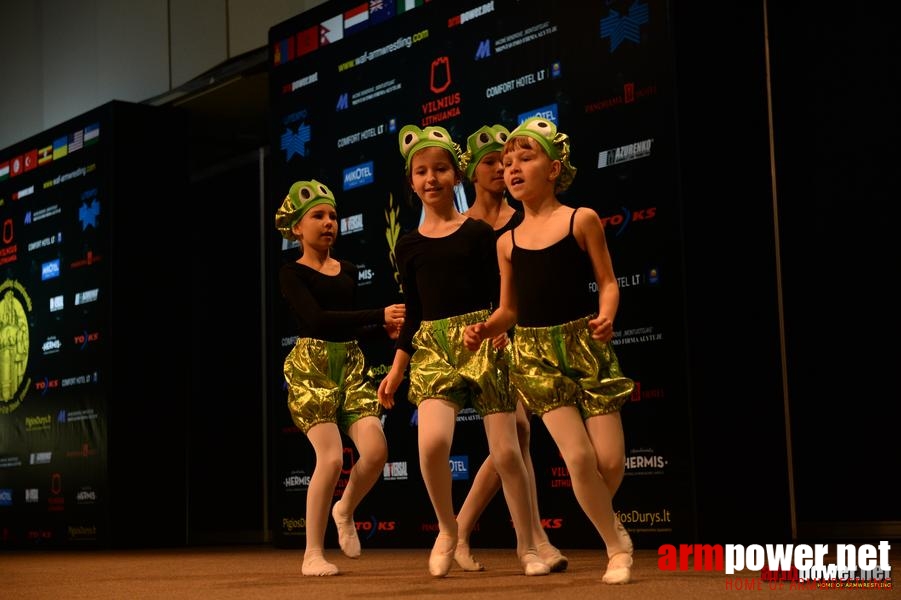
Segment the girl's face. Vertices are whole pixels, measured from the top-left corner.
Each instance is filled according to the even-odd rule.
[[[530,199],[540,199],[549,194],[553,195],[556,180],[560,173],[561,165],[560,160],[552,160],[540,146],[538,142],[526,137],[517,137],[505,150],[503,154],[504,180],[509,193],[518,200],[525,202]]]
[[[504,168],[502,160],[502,155],[500,151],[497,151],[486,154],[475,168],[473,174],[473,183],[477,188],[481,187],[493,194],[502,194],[505,188],[504,173]]]
[[[330,205],[324,203],[313,206],[291,229],[305,247],[310,247],[322,251],[327,250],[333,245],[337,235],[338,227],[338,220],[336,209]]]
[[[439,147],[426,147],[416,152],[412,157],[410,178],[413,190],[425,205],[447,202],[453,203],[455,198],[454,187],[459,181],[458,173],[447,150]]]

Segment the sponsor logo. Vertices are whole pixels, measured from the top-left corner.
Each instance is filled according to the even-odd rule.
[[[491,1],[474,8],[453,16],[448,19],[448,28],[452,28],[466,23],[491,13],[494,12],[494,2]]]
[[[281,521],[281,526],[283,533],[296,535],[301,532],[305,531],[305,517],[299,517],[293,518],[289,517],[283,517]]]
[[[441,96],[426,102],[421,105],[422,116],[421,127],[435,125],[461,115],[462,96],[460,92],[453,92],[447,93],[453,81],[449,56],[436,57],[430,65],[429,82],[429,87],[432,93]]]
[[[52,460],[52,451],[43,451],[39,452],[30,453],[29,460],[29,465],[33,465],[50,464]]]
[[[652,138],[599,152],[597,169],[601,169],[609,166],[650,156],[653,142],[653,138]]]
[[[526,112],[520,113],[517,118],[519,123],[521,123],[527,119],[533,117],[540,117],[548,120],[558,125],[558,108],[556,104],[551,104],[544,106]]]
[[[374,279],[374,273],[372,269],[367,267],[364,265],[358,265],[358,286],[363,286],[368,285],[372,283]]]
[[[74,303],[76,306],[94,302],[98,299],[99,292],[99,288],[93,288],[93,289],[77,292],[74,297]]]
[[[60,262],[58,258],[50,261],[43,263],[41,269],[41,280],[44,281],[54,278],[59,277],[60,273]]]
[[[640,448],[631,451],[630,455],[625,458],[626,475],[662,475],[667,462],[664,457],[655,453],[654,449],[650,448]]]
[[[89,505],[94,504],[97,500],[97,494],[95,490],[89,486],[83,486],[76,494],[76,503],[80,505]]]
[[[449,463],[451,471],[452,480],[469,480],[469,472],[468,455],[452,455],[449,459]]]
[[[61,381],[61,388],[93,383],[97,383],[99,379],[99,374],[96,372],[63,378]]]
[[[27,249],[29,252],[56,244],[60,244],[62,241],[62,233],[58,232],[57,234],[33,241],[28,243]],[[2,264],[2,251],[0,251],[0,264]]]
[[[478,42],[477,48],[474,55],[474,60],[477,61],[489,58],[492,54],[491,49],[491,39],[485,39]]]
[[[349,134],[349,135],[338,138],[337,143],[337,147],[340,149],[377,136],[385,132],[385,124],[379,124],[379,125]]]
[[[318,71],[288,83],[284,85],[283,90],[284,93],[289,93],[318,82]]]
[[[408,480],[408,463],[405,461],[399,461],[397,462],[387,462],[383,468],[383,480]]]
[[[614,337],[611,342],[615,346],[620,346],[661,341],[664,333],[655,331],[653,326],[632,328],[614,332]]]
[[[300,470],[293,470],[282,480],[283,489],[288,492],[296,492],[303,491],[309,488],[311,476]]]
[[[623,42],[628,41],[637,45],[641,43],[641,27],[649,22],[649,9],[648,5],[637,0],[630,5],[627,13],[623,15],[618,11],[611,9],[610,14],[600,20],[600,39],[610,39],[610,53],[614,53]]]
[[[97,419],[99,416],[93,408],[89,408],[71,411],[68,411],[62,408],[57,414],[57,422],[62,424],[79,422],[84,421],[89,421]]]
[[[52,416],[48,413],[47,415],[35,416],[26,416],[25,419],[26,432],[45,431],[51,429],[52,421]]]
[[[622,212],[608,216],[601,217],[601,221],[605,228],[610,227],[616,227],[615,237],[620,237],[632,223],[643,222],[653,220],[656,216],[656,207],[650,207],[641,209],[631,210],[626,207],[621,207]]]
[[[363,215],[359,213],[357,214],[346,217],[340,219],[340,231],[341,235],[344,235],[361,232],[363,231]]]
[[[94,188],[81,193],[82,206],[78,210],[78,219],[82,226],[82,231],[91,228],[96,229],[100,212],[100,203],[97,197],[97,190]]]
[[[528,87],[547,79],[548,71],[545,69],[540,69],[536,71],[527,73],[488,87],[485,91],[486,98],[491,98],[513,91]]]
[[[343,190],[345,191],[367,185],[374,182],[374,163],[369,161],[344,169],[343,174]]]
[[[41,347],[43,355],[49,355],[54,354],[59,352],[62,347],[62,342],[55,336],[49,336],[44,342]]]
[[[17,281],[8,279],[0,283],[0,350],[3,366],[0,370],[0,415],[12,413],[23,401],[31,385],[31,378],[26,376],[29,361],[30,335],[29,315],[32,311],[32,302],[24,287]]]
[[[285,129],[280,138],[280,150],[285,151],[285,161],[288,162],[295,154],[301,157],[306,157],[308,153],[307,144],[311,141],[312,135],[310,126],[304,123],[308,113],[305,109],[286,116],[282,121],[285,127]]]
[[[59,205],[54,204],[35,211],[28,211],[25,213],[24,224],[30,224],[61,214],[61,209]]]
[[[398,38],[394,41],[373,50],[364,51],[361,55],[343,62],[338,65],[338,71],[343,72],[358,66],[398,51],[408,49],[415,43],[425,40],[429,38],[429,30],[425,29],[408,36],[403,36]]]
[[[635,103],[635,102],[657,95],[657,88],[655,84],[648,85],[641,88],[637,88],[634,82],[628,82],[623,85],[623,92],[620,94],[601,99],[590,103],[585,106],[585,112],[588,114]]]
[[[9,218],[4,220],[0,229],[0,242],[3,246],[0,246],[0,265],[15,262],[17,259],[17,243],[15,242],[14,225],[13,219]]]

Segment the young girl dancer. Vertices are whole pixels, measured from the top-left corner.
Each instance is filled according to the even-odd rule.
[[[482,220],[493,226],[496,238],[523,221],[523,213],[510,205],[505,196],[506,188],[501,152],[509,136],[509,131],[501,125],[485,125],[468,137],[466,150],[461,157],[461,167],[474,188],[475,199],[472,205],[464,214],[470,217]],[[455,559],[460,567],[468,571],[481,571],[485,567],[470,554],[469,538],[480,516],[501,487],[501,481],[490,454],[476,473],[471,487],[457,516],[458,538]],[[565,571],[569,560],[551,543],[541,523],[534,470],[530,453],[530,416],[518,400],[516,406],[516,424],[521,452],[528,476],[532,505],[532,530],[539,556],[552,572]],[[508,342],[506,334],[502,334],[492,341],[496,349],[501,350]]]
[[[452,499],[452,479],[449,460],[457,412],[470,403],[482,417],[495,467],[500,475],[517,538],[517,553],[526,575],[546,575],[550,569],[538,558],[531,527],[531,505],[528,478],[516,434],[515,403],[509,396],[496,349],[486,347],[471,352],[463,346],[463,327],[486,319],[498,293],[499,284],[494,231],[487,223],[464,216],[456,207],[454,187],[460,182],[459,147],[444,128],[407,125],[400,130],[399,140],[409,184],[422,202],[423,218],[418,228],[401,236],[395,249],[406,307],[406,318],[398,340],[393,365],[379,387],[379,401],[390,409],[406,368],[410,367],[408,399],[418,407],[418,443],[422,475],[438,521],[439,532],[429,558],[429,572],[437,578],[448,575],[459,536]]]
[[[602,581],[609,584],[627,583],[631,578],[633,544],[613,511],[610,491],[598,466],[619,451],[623,438],[619,410],[631,394],[635,383],[623,375],[610,342],[620,295],[600,218],[592,209],[565,207],[556,196],[570,185],[577,169],[571,166],[569,140],[551,121],[534,116],[512,131],[503,153],[505,183],[509,192],[523,204],[525,217],[521,225],[499,238],[497,249],[502,282],[500,305],[486,322],[469,325],[464,333],[466,346],[472,350],[483,346],[482,341],[516,326],[511,349],[511,386],[520,392],[527,409],[540,416],[558,447],[568,469],[577,501],[605,542],[609,561]],[[590,290],[596,281],[597,296]]]
[[[288,385],[288,406],[293,422],[307,436],[315,451],[316,462],[307,493],[306,514],[306,545],[302,567],[302,575],[326,576],[339,574],[338,567],[324,559],[324,539],[329,509],[343,464],[342,430],[350,437],[359,453],[342,496],[332,509],[341,549],[350,558],[359,557],[361,550],[353,515],[355,509],[377,480],[386,461],[388,448],[379,418],[380,408],[375,387],[364,379],[364,358],[356,338],[368,329],[376,330],[383,325],[395,339],[404,316],[404,304],[395,304],[381,309],[355,310],[354,303],[358,269],[352,263],[332,257],[330,252],[338,231],[335,197],[327,186],[315,180],[295,182],[275,216],[275,225],[284,238],[300,241],[302,254],[298,260],[284,264],[279,271],[281,292],[297,324],[299,337],[284,362],[284,375]]]

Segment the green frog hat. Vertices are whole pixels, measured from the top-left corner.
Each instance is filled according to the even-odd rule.
[[[468,137],[466,150],[460,158],[461,167],[467,178],[471,181],[476,167],[485,156],[492,152],[502,151],[511,133],[503,125],[494,125],[492,126],[484,126]]]
[[[460,168],[460,156],[462,151],[459,145],[454,142],[446,129],[438,126],[429,126],[422,129],[415,125],[406,125],[399,132],[399,140],[400,150],[405,162],[405,172],[409,177],[410,173],[412,156],[418,151],[427,147],[439,147],[449,151],[453,159],[455,167]]]
[[[297,240],[292,230],[293,226],[313,207],[320,204],[327,204],[336,208],[336,203],[334,195],[326,185],[316,180],[298,181],[291,185],[289,192],[275,216],[275,225],[282,237],[289,240]]]
[[[568,136],[563,133],[559,133],[554,123],[547,119],[540,117],[532,117],[527,119],[511,132],[509,136],[510,140],[519,136],[527,136],[537,141],[552,160],[559,160],[562,166],[561,173],[556,182],[555,189],[559,194],[569,188],[576,174],[577,169],[570,163],[570,145]]]

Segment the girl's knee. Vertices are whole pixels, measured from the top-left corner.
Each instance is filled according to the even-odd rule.
[[[624,457],[620,456],[604,456],[602,457],[598,457],[598,465],[601,472],[606,476],[614,476],[619,473],[623,473],[625,469]]]
[[[317,457],[315,468],[316,470],[320,470],[325,473],[339,473],[343,467],[343,456],[340,454],[329,454],[329,455]]]
[[[589,448],[579,448],[570,450],[563,455],[568,470],[572,473],[578,473],[587,471],[591,469],[599,471],[597,459],[593,449]]]

